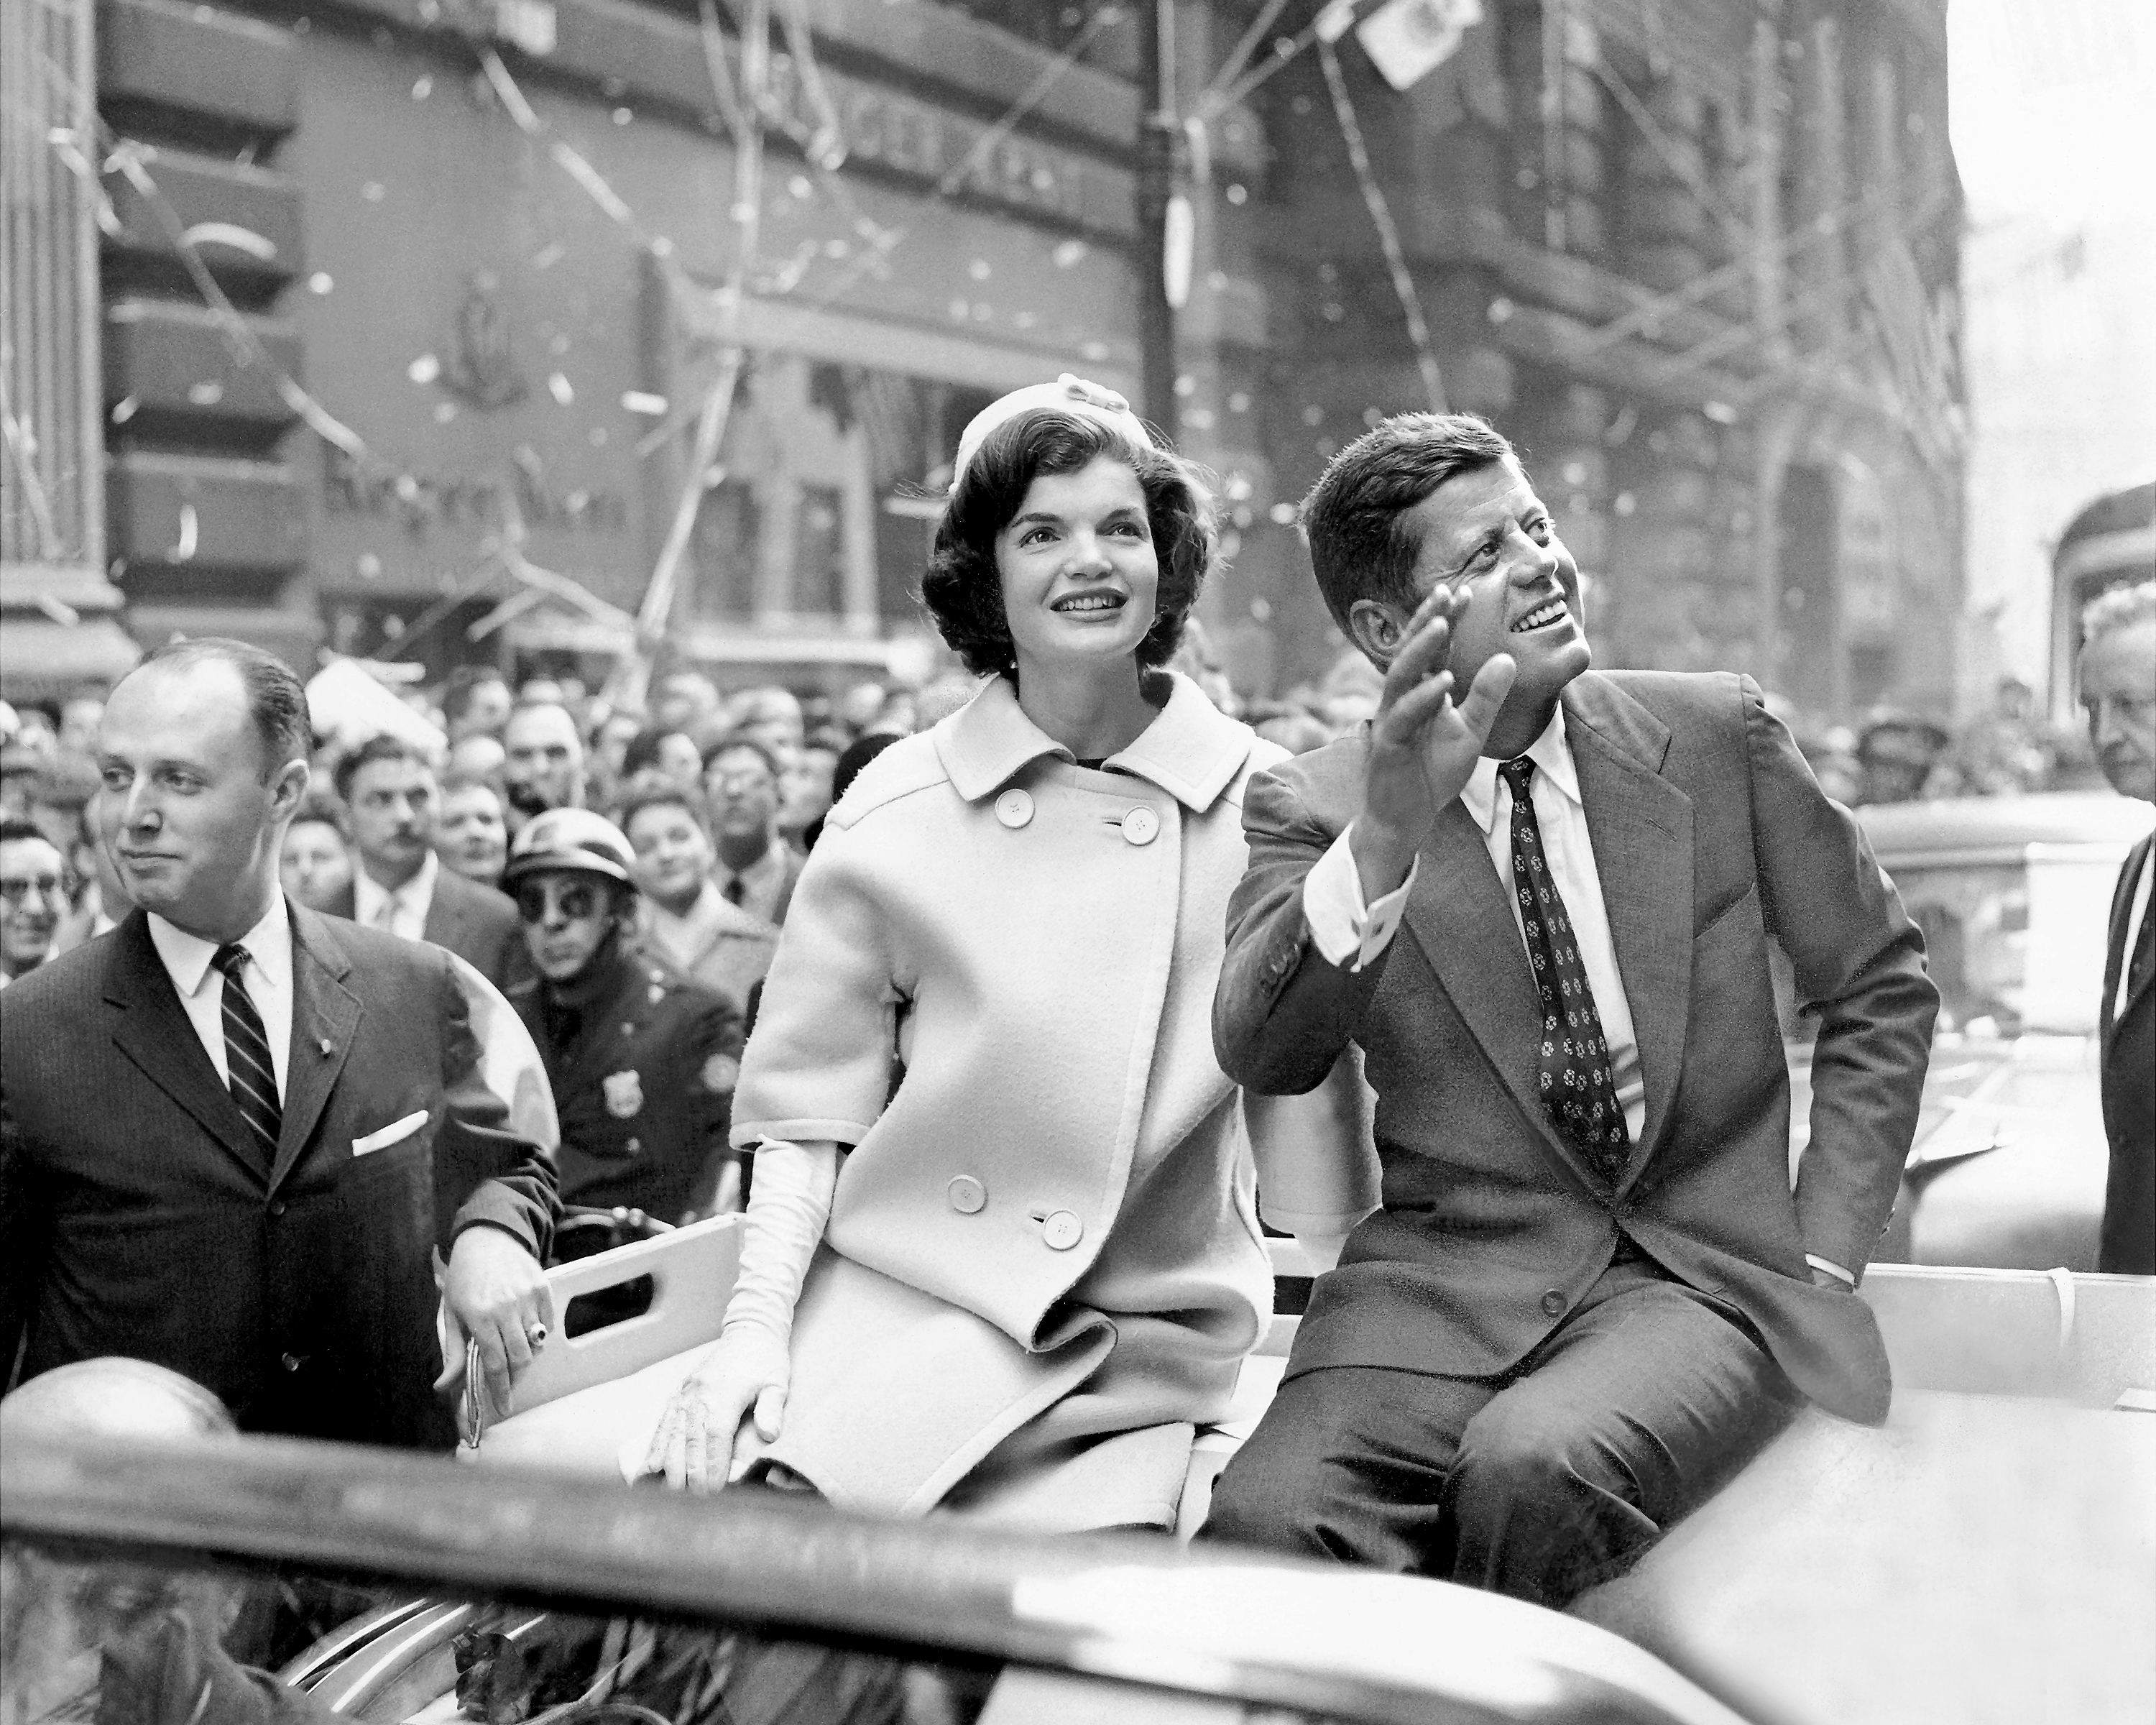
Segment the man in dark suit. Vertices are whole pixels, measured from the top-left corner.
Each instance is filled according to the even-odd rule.
[[[515,906],[506,896],[443,867],[433,847],[442,802],[434,767],[417,748],[403,739],[385,735],[372,738],[350,752],[335,768],[335,787],[350,814],[357,863],[351,885],[324,907],[331,913],[408,938],[425,940],[454,952],[504,990],[531,974]]]
[[[2156,1275],[2156,912],[2152,912],[2152,838],[2145,838],[2130,851],[2121,871],[2111,911],[2100,1019],[2101,1091],[2110,1160],[2097,1268],[2108,1273]],[[2080,695],[2099,765],[2120,794],[2156,803],[2156,581],[2105,593],[2087,608],[2079,667]]]
[[[1319,1084],[1352,1040],[1375,1090],[1383,1198],[1316,1287],[1278,1397],[1219,1482],[1209,1535],[1479,1584],[1554,1605],[1619,1569],[1784,1423],[1805,1395],[1851,1419],[1882,1420],[1890,1389],[1881,1336],[1854,1288],[1888,1216],[1916,1120],[1938,995],[1923,973],[1921,939],[1847,814],[1825,798],[1752,683],[1737,676],[1590,673],[1576,567],[1506,441],[1477,419],[1419,413],[1387,422],[1338,455],[1305,506],[1314,566],[1334,616],[1386,676],[1378,714],[1356,733],[1252,779],[1245,809],[1250,865],[1234,899],[1214,1026],[1223,1066],[1255,1091],[1296,1094]],[[1811,1143],[1791,1190],[1789,1086],[1766,954],[1779,941],[1819,1022]]]
[[[0,1357],[26,1378],[70,1361],[115,1353],[152,1360],[205,1385],[248,1430],[418,1445],[444,1441],[451,1425],[431,1389],[438,1370],[436,1254],[454,1358],[475,1340],[497,1406],[555,1320],[541,1266],[557,1209],[552,1169],[542,1152],[504,1129],[507,1106],[484,1086],[466,1000],[447,954],[286,904],[276,879],[281,834],[306,788],[307,708],[298,681],[279,661],[244,644],[208,639],[157,652],[115,690],[99,732],[100,834],[136,907],[109,937],[71,952],[0,995]]]

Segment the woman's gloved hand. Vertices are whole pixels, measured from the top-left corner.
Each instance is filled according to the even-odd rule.
[[[645,1471],[663,1474],[670,1486],[702,1491],[715,1491],[742,1476],[757,1454],[756,1440],[767,1445],[780,1436],[789,1375],[787,1343],[758,1322],[733,1322],[675,1393],[660,1422],[645,1460]]]

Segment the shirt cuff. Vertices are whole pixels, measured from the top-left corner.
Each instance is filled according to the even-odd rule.
[[[1839,1265],[1818,1255],[1808,1253],[1804,1255],[1807,1265],[1812,1268],[1824,1272],[1840,1281],[1854,1289],[1858,1279],[1851,1271]]]
[[[1352,825],[1340,834],[1306,876],[1302,904],[1313,942],[1321,955],[1336,967],[1359,973],[1384,952],[1394,937],[1419,867],[1419,856],[1401,886],[1366,907],[1356,862],[1350,849]]]

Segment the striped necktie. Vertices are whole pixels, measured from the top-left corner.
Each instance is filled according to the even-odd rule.
[[[281,1127],[281,1112],[272,1055],[260,1014],[245,989],[242,973],[251,956],[237,943],[220,947],[211,961],[224,978],[222,1009],[229,1092],[251,1130],[264,1172],[274,1166]]]

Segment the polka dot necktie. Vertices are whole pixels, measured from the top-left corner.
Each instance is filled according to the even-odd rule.
[[[1536,1081],[1548,1115],[1558,1132],[1613,1187],[1622,1175],[1630,1152],[1629,1133],[1617,1096],[1602,1027],[1568,916],[1547,861],[1530,793],[1534,763],[1523,757],[1504,762],[1499,769],[1513,797],[1511,824],[1512,875],[1527,951],[1543,1013]]]
[[[244,986],[242,972],[252,956],[238,943],[219,947],[211,962],[223,977],[222,1016],[225,1039],[228,1086],[232,1097],[249,1127],[258,1156],[265,1172],[275,1164],[280,1132],[281,1113],[273,1061],[262,1019]]]

